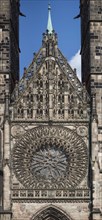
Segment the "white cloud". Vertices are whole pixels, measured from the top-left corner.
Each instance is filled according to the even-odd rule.
[[[80,80],[81,80],[81,59],[80,50],[78,50],[78,52],[73,56],[69,62],[69,63],[72,68],[76,68],[77,72],[77,75]]]

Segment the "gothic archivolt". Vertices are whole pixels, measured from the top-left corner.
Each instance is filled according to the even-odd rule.
[[[78,186],[86,175],[88,158],[87,155],[87,148],[84,142],[76,133],[69,129],[58,126],[42,126],[31,129],[24,134],[19,139],[14,147],[12,154],[13,162],[13,169],[15,174],[18,179],[25,187],[34,188],[44,188],[48,189],[57,188],[67,188],[74,187]]]
[[[49,207],[43,210],[38,213],[36,213],[38,214],[34,216],[31,220],[38,220],[42,219],[49,220],[72,220],[72,218],[68,216],[67,217],[65,212],[65,214],[60,210],[59,209],[52,206],[50,207]]]

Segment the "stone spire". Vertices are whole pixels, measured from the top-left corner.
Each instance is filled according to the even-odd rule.
[[[47,26],[48,34],[52,34],[53,30],[52,22],[51,17],[51,7],[49,3],[48,8],[48,21]]]

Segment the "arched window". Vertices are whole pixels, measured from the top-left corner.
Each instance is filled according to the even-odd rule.
[[[43,114],[43,110],[41,108],[40,110],[40,114]]]
[[[59,88],[61,84],[59,80],[58,83]]]
[[[70,118],[73,118],[74,116],[74,110],[72,109],[68,109],[68,114]]]
[[[58,102],[60,102],[61,98],[60,94],[59,96],[58,94]]]
[[[75,101],[74,100],[73,93],[71,96],[71,102]]]
[[[24,111],[25,110],[21,109],[21,116],[23,119],[24,114],[23,116]]]
[[[62,114],[64,117],[64,109],[62,109]]]
[[[41,93],[40,98],[40,102],[43,102],[43,95]]]
[[[78,113],[79,117],[83,117],[83,109],[79,108],[78,111]]]
[[[64,81],[62,81],[62,87],[64,87]]]
[[[39,80],[37,80],[37,88],[39,85]]]
[[[33,94],[31,94],[30,97],[31,102],[33,102]]]
[[[64,95],[62,95],[62,101],[64,104]]]
[[[61,110],[59,108],[58,113],[59,114],[61,114]]]
[[[23,106],[19,106],[17,111],[18,115],[18,118],[23,118],[24,116],[24,111],[22,107]]]
[[[28,108],[27,111],[27,117],[29,118],[33,118],[33,109],[32,108]]]
[[[37,93],[36,98],[38,102],[39,100],[39,95]]]
[[[43,86],[43,83],[41,79],[40,81],[40,88],[44,87]]]

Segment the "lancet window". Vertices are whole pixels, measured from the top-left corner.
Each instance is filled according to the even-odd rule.
[[[27,117],[29,118],[33,118],[33,110],[30,106],[27,110]]]
[[[18,116],[18,118],[24,118],[24,110],[22,106],[20,105],[17,110]]]

